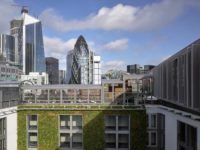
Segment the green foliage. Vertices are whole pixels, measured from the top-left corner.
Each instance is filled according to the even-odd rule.
[[[29,109],[25,110],[18,110],[18,150],[27,150],[27,139],[26,120],[26,116],[30,114],[38,114],[38,138],[39,142],[38,144],[39,150],[59,150],[59,138],[58,119],[59,115],[64,114],[68,114],[72,115],[74,114],[83,115],[83,125],[84,123],[83,132],[83,144],[84,150],[103,150],[105,145],[104,138],[104,114],[121,115],[126,114],[131,116],[131,133],[130,137],[131,145],[131,149],[138,150],[146,150],[146,115],[144,110],[51,110],[51,108],[48,110],[33,110]]]

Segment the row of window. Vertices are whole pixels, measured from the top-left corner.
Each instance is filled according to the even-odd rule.
[[[6,150],[6,118],[1,118],[0,121],[0,150]]]
[[[105,125],[105,148],[111,150],[128,150],[130,146],[129,147],[130,131],[130,120],[129,116],[121,116],[107,115],[104,117]],[[81,115],[60,115],[59,118],[59,137],[60,149],[83,149],[83,119]],[[36,115],[28,115],[27,120],[28,118],[28,148],[37,148],[38,140],[37,141],[38,133],[38,116]]]

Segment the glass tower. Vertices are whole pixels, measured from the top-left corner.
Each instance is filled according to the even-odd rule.
[[[100,81],[100,71],[96,71],[96,70],[100,70],[100,68],[98,64],[100,63],[100,55],[98,61],[95,61],[96,56],[95,58],[94,52],[90,51],[86,42],[83,36],[79,36],[79,37],[75,45],[73,50],[69,51],[67,57],[67,83],[72,84],[101,84]],[[96,82],[94,81],[98,80],[98,82]]]
[[[3,61],[12,65],[16,64],[15,63],[15,38],[13,36],[4,34],[0,34],[0,61]]]
[[[22,19],[16,20],[16,19],[11,21],[11,26],[10,31],[11,29],[11,34],[15,36],[17,43],[15,44],[17,48],[15,53],[17,57],[16,57],[19,64],[23,70],[24,74],[29,74],[29,72],[46,72],[45,61],[44,50],[43,39],[42,30],[42,26],[41,21],[36,18],[29,15],[27,9],[25,12],[23,9],[22,14]]]

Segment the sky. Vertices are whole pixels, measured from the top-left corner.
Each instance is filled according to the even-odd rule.
[[[0,33],[9,33],[9,21],[14,18],[20,16],[21,5],[28,6],[31,15],[37,17],[42,21],[43,29],[43,38],[44,42],[45,56],[51,56],[59,59],[60,69],[66,69],[66,58],[67,52],[73,48],[77,38],[81,35],[83,35],[92,51],[101,56],[102,62],[102,71],[105,72],[111,69],[119,69],[126,70],[126,65],[133,64],[139,64],[143,65],[148,64],[158,65],[158,64],[196,40],[200,38],[200,0],[117,0],[35,0],[0,0]]]

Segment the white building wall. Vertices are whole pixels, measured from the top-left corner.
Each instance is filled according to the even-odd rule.
[[[155,106],[149,105],[150,106],[146,106],[146,110],[147,114],[154,113],[159,113],[165,115],[165,150],[177,150],[177,122],[180,121],[187,124],[192,126],[196,128],[197,130],[197,150],[200,150],[200,121],[195,120],[191,118],[186,117],[183,115],[188,115],[188,113],[174,109],[159,105]],[[183,114],[181,115],[177,114],[174,112],[180,112]],[[198,117],[199,119],[199,116],[192,115],[192,117]],[[173,110],[174,111],[169,111],[169,110]]]
[[[7,134],[6,137],[7,142],[6,140],[6,142],[7,150],[17,150],[17,111],[16,113],[17,107],[12,107],[10,108],[0,109],[0,114],[1,114],[0,118],[6,118],[6,131],[7,129],[6,134]]]

